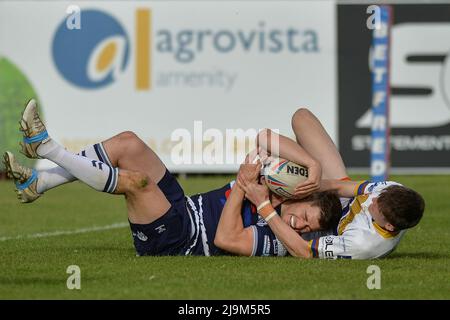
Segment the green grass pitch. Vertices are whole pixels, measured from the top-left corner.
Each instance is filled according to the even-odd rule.
[[[96,192],[78,182],[47,192],[43,198],[32,204],[25,205],[17,203],[11,182],[0,181],[0,299],[356,299],[450,299],[450,293],[450,201],[450,176],[399,176],[391,178],[421,192],[426,200],[426,212],[420,225],[406,234],[396,251],[387,258],[379,260],[363,261],[339,260],[301,260],[290,257],[281,258],[249,257],[136,257],[129,229],[125,226],[89,232],[94,227],[125,225],[127,221],[125,204],[122,198]],[[192,177],[181,181],[188,195],[221,186],[231,177]],[[69,290],[66,286],[67,276],[66,270],[69,265],[78,265],[81,270],[81,290]],[[366,272],[369,265],[378,265],[381,270],[381,290],[369,290],[366,285],[369,276]],[[59,231],[67,232],[85,229],[84,233],[54,235]]]

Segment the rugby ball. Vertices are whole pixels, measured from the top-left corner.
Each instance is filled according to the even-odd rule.
[[[308,179],[308,170],[307,168],[285,159],[280,158],[276,158],[269,163],[264,166],[262,170],[264,175],[266,184],[270,190],[279,195],[285,198],[293,198],[294,194],[295,187],[300,183]]]

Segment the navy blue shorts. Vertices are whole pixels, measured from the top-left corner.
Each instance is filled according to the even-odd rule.
[[[188,247],[188,243],[190,239],[191,223],[187,210],[185,196],[184,192],[174,176],[167,170],[164,176],[157,184],[167,198],[171,205],[168,211],[158,219],[148,224],[136,224],[130,223],[134,243],[136,251],[139,256],[150,255],[184,255]]]

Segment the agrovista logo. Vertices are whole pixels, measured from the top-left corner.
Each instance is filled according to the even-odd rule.
[[[82,10],[82,28],[78,29],[69,29],[66,25],[66,20],[63,20],[58,27],[53,40],[52,51],[54,61],[58,70],[65,79],[76,86],[87,89],[94,89],[106,86],[113,82],[126,68],[129,58],[129,39],[124,29],[118,21],[108,14],[97,10]]]
[[[186,87],[190,88],[205,87],[220,87],[230,91],[239,75],[240,63],[239,57],[245,55],[265,55],[269,60],[280,54],[302,55],[320,53],[319,38],[317,30],[287,23],[281,27],[268,24],[262,16],[255,21],[255,26],[243,27],[238,24],[227,28],[212,26],[209,20],[176,28],[166,25],[160,25],[155,29],[152,24],[152,12],[150,8],[139,7],[135,9],[134,27],[123,28],[118,19],[103,11],[91,9],[79,11],[81,15],[78,28],[69,28],[65,19],[60,23],[54,36],[52,49],[54,62],[61,75],[72,84],[85,89],[98,89],[110,84],[117,79],[120,74],[124,72],[130,58],[133,54],[135,86],[136,90],[150,90],[154,87]],[[233,61],[230,68],[218,68],[209,66],[211,59],[220,59],[226,56]],[[153,55],[164,55],[172,58],[161,63],[157,69],[153,69],[152,60]],[[133,44],[130,43],[130,38],[125,30],[132,32]],[[152,77],[156,78],[153,84]]]

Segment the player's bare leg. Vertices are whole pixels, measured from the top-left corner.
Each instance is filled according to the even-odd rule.
[[[166,171],[166,167],[154,151],[150,148],[134,133],[130,131],[126,131],[102,142],[105,151],[113,167],[119,168],[119,184],[116,192],[120,194],[125,194],[127,202],[128,214],[130,221],[137,224],[147,224],[157,219],[169,209],[171,205],[157,185],[164,175]]]
[[[171,207],[169,202],[157,185],[166,170],[159,158],[147,147],[143,148],[143,142],[129,132],[115,137],[116,143],[105,143],[114,155],[115,147],[121,146],[122,150],[121,156],[129,152],[135,157],[135,167],[131,170],[126,168],[133,165],[130,158],[117,156],[105,157],[103,145],[95,147],[95,153],[99,154],[98,160],[88,158],[82,155],[74,154],[66,150],[51,138],[39,116],[35,101],[31,100],[27,105],[22,115],[21,126],[24,136],[22,150],[25,155],[31,158],[44,158],[52,161],[76,178],[87,184],[98,191],[114,194],[123,194],[126,198],[130,221],[139,224],[148,224],[160,217]],[[23,173],[22,167],[15,164],[15,161],[8,161],[13,172]],[[27,181],[15,181],[21,185],[28,185],[37,179],[37,175],[30,175]],[[123,167],[120,169],[99,159],[104,157],[118,165],[122,162]],[[17,179],[24,179],[25,174],[17,174]],[[149,162],[150,166],[144,166],[145,156]],[[5,159],[13,159],[9,153]],[[129,148],[125,149],[125,144],[129,144]],[[155,168],[150,167],[155,162]],[[129,137],[124,140],[124,136]]]
[[[162,192],[157,185],[164,175],[166,171],[166,167],[154,151],[150,148],[134,133],[130,131],[126,131],[102,142],[102,145],[110,163],[114,167],[119,168],[119,183],[115,193],[125,195],[127,202],[128,214],[130,221],[136,224],[147,224],[155,220],[163,214],[169,209],[170,204]]]
[[[312,112],[305,108],[299,108],[294,114],[292,118],[292,127],[296,137],[297,143],[301,145],[303,149],[313,157],[321,164],[322,170],[322,179],[340,179],[348,177],[344,163],[340,154],[332,140],[318,119]]]
[[[139,171],[148,175],[152,181],[159,182],[166,172],[166,167],[160,159],[152,149],[134,133],[130,131],[125,131],[109,139],[102,142],[104,148],[108,156],[112,166],[128,170]]]
[[[145,224],[150,223],[160,217],[170,208],[170,204],[160,189],[155,181],[144,172],[121,169],[118,173],[118,181],[117,186],[112,193],[125,196],[128,210],[128,217],[131,222],[137,224]],[[41,195],[36,190],[36,185],[38,181],[36,171],[20,165],[11,152],[6,152],[4,156],[4,163],[7,170],[8,176],[14,179],[16,184],[16,189],[19,200],[24,203],[33,201]]]
[[[154,180],[144,172],[140,171],[133,171],[120,169],[119,172],[119,180],[118,185],[114,193],[117,194],[123,194],[126,200],[128,215],[128,219],[135,224],[148,224],[156,220],[169,210],[171,205]]]

